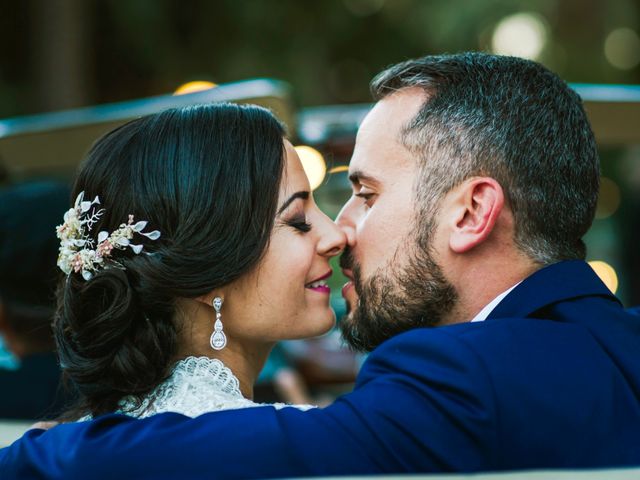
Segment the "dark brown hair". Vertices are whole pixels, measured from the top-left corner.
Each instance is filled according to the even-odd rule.
[[[80,393],[81,401],[69,414],[70,418],[89,413],[95,416],[117,410],[119,402],[124,396],[132,396],[139,401],[166,378],[176,354],[179,328],[175,321],[177,298],[195,298],[231,282],[254,268],[266,250],[276,213],[279,188],[284,166],[283,127],[269,111],[259,107],[228,104],[209,104],[169,110],[133,121],[107,134],[94,145],[80,169],[71,198],[83,190],[88,198],[99,197],[105,213],[90,232],[95,237],[99,231],[113,232],[133,214],[136,220],[148,220],[147,231],[160,230],[161,236],[156,242],[136,237],[136,243],[144,243],[144,254],[136,255],[129,251],[117,250],[117,260],[124,268],[106,268],[87,281],[78,273],[69,274],[59,290],[59,301],[55,332],[62,367],[67,377]]]

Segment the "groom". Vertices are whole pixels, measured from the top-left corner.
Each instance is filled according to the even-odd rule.
[[[140,421],[112,414],[91,422],[61,425],[48,431],[34,430],[0,454],[1,478],[252,478],[396,472],[462,472],[546,468],[577,468],[640,465],[640,321],[626,312],[584,261],[585,247],[581,239],[591,225],[597,200],[599,163],[593,136],[578,96],[560,79],[540,65],[520,59],[479,54],[426,57],[396,65],[381,73],[371,84],[377,103],[361,125],[349,171],[354,193],[337,220],[348,236],[349,247],[342,261],[345,274],[352,280],[343,291],[352,311],[342,324],[345,337],[354,347],[371,352],[352,391],[327,408],[311,410],[260,408],[207,414],[192,420],[177,414],[163,414]]]

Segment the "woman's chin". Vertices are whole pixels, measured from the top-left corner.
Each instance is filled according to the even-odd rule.
[[[315,337],[324,335],[333,329],[336,324],[336,318],[335,313],[332,309],[328,308],[327,311],[322,313],[322,315],[310,315],[305,317],[305,324],[307,328],[301,329],[290,339],[302,339]]]

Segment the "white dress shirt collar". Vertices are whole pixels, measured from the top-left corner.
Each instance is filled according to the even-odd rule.
[[[478,322],[486,320],[489,315],[508,294],[517,286],[522,282],[517,283],[505,291],[500,294],[496,297],[479,312],[470,322]]]

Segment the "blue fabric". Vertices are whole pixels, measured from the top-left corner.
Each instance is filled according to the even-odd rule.
[[[640,465],[640,317],[626,312],[585,262],[569,261],[542,269],[517,286],[484,322],[412,330],[385,342],[367,358],[353,391],[326,408],[305,412],[289,409],[277,411],[269,407],[206,414],[194,419],[168,413],[138,421],[121,415],[108,415],[91,422],[62,425],[49,431],[33,430],[0,453],[0,477],[4,479],[25,478],[253,478],[393,472],[462,472],[544,468],[580,468]]]

